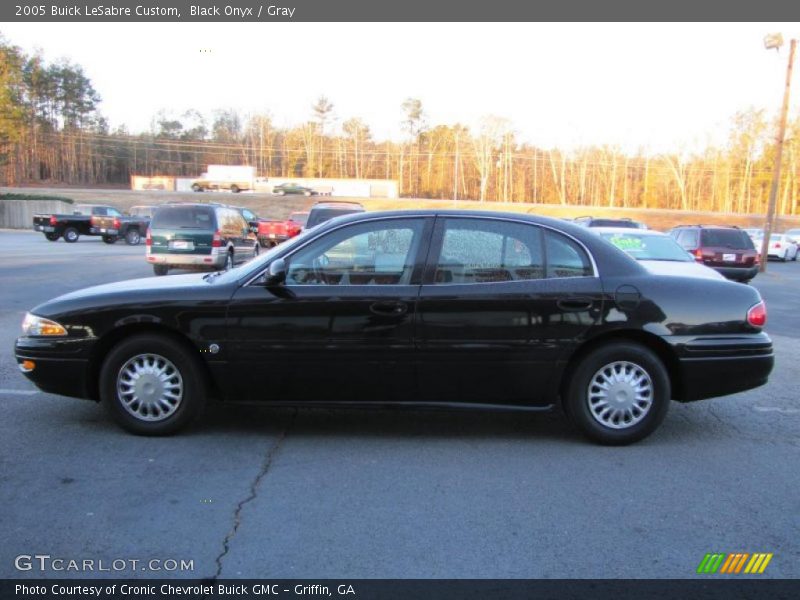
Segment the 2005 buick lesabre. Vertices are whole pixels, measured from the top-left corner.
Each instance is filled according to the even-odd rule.
[[[746,285],[725,281],[651,274],[625,253],[589,231],[562,221],[525,215],[458,211],[397,211],[341,217],[313,229],[233,270],[203,275],[195,274],[113,283],[71,293],[37,306],[27,315],[14,349],[20,369],[43,391],[104,402],[119,425],[137,434],[167,434],[186,426],[209,399],[303,406],[435,406],[448,408],[542,410],[560,406],[585,435],[601,443],[626,444],[650,435],[664,419],[671,399],[685,402],[733,393],[764,385],[773,366],[772,342],[763,331],[767,312],[758,291]]]

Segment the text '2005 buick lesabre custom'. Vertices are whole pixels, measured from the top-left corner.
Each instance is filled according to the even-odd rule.
[[[772,342],[763,331],[767,310],[757,290],[729,281],[651,274],[619,248],[578,226],[544,217],[470,211],[402,211],[351,215],[331,220],[230,271],[113,283],[70,293],[35,307],[26,317],[14,350],[21,370],[43,391],[104,402],[119,425],[137,434],[168,434],[188,425],[208,399],[302,406],[432,406],[448,408],[542,410],[560,405],[579,429],[596,442],[625,445],[652,434],[665,417],[671,399],[685,402],[734,393],[764,385],[774,365]]]

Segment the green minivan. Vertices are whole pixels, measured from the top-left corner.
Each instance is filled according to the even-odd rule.
[[[146,237],[146,261],[152,264],[156,275],[166,275],[171,268],[202,270],[227,270],[258,255],[259,245],[248,224],[237,210],[223,205],[203,204],[164,204],[155,209]]]

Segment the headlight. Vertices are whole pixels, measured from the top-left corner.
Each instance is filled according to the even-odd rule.
[[[22,324],[23,333],[27,336],[67,336],[67,331],[63,326],[51,320],[28,313],[27,312]]]

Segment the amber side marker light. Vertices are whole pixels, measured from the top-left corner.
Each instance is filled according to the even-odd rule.
[[[34,361],[28,360],[23,360],[19,365],[20,370],[23,372],[30,372],[34,370],[36,366]]]

